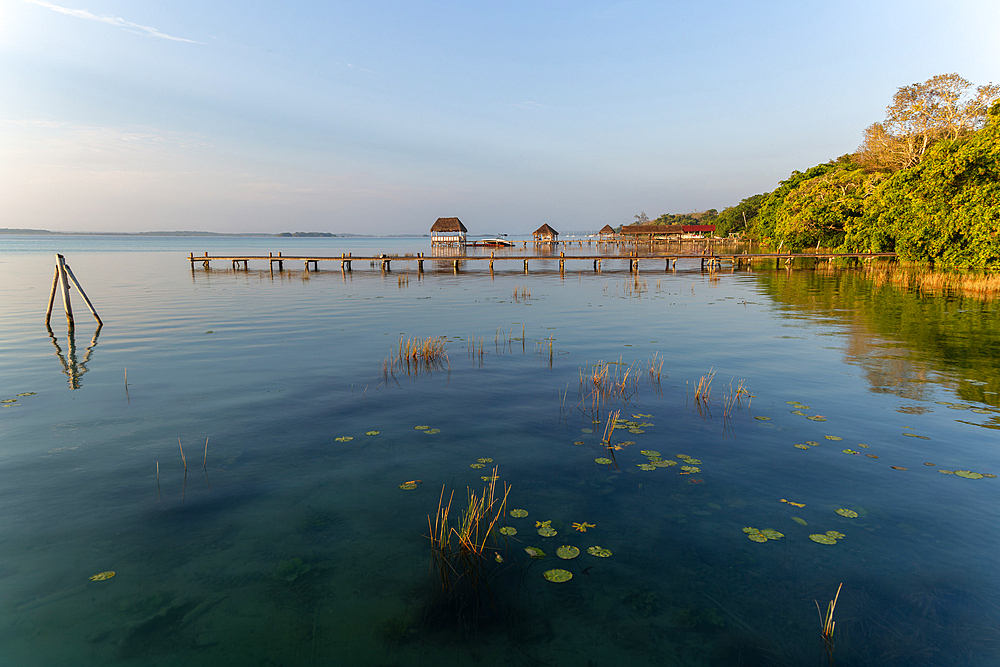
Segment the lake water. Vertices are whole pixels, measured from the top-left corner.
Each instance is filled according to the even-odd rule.
[[[427,262],[423,276],[400,262],[387,274],[358,261],[350,274],[329,262],[316,271],[188,267],[187,253],[430,253],[428,239],[25,237],[0,237],[0,401],[0,474],[0,665],[282,665],[826,665],[819,614],[843,583],[836,609],[835,656],[838,665],[996,665],[999,659],[996,548],[1000,535],[997,496],[1000,470],[1000,327],[995,303],[875,287],[855,269],[701,273],[697,262],[628,274],[626,262],[607,261],[601,274],[580,260],[560,276],[556,261],[499,264],[493,276],[476,264],[456,275],[449,262]],[[506,505],[529,513],[503,522],[518,531],[487,553],[488,602],[456,618],[432,578],[428,523],[444,488],[459,506],[493,468],[510,489]],[[63,253],[106,324],[99,330],[74,290],[77,327],[70,338],[58,302],[50,335],[43,322],[56,251]],[[384,369],[400,339],[445,337],[447,356],[436,368]],[[625,386],[595,399],[591,374],[607,361]],[[633,426],[615,430],[610,451],[601,442],[610,412]],[[781,539],[753,542],[744,528],[780,531]],[[714,371],[710,399],[695,399],[695,386]],[[543,574],[557,568],[573,574],[569,582],[549,583]],[[570,561],[554,555],[561,544],[582,550]],[[742,381],[752,395],[725,409]],[[556,536],[541,537],[535,523],[548,521]],[[547,557],[532,560],[524,547],[540,548]],[[612,551],[608,558],[588,554],[594,546]],[[679,454],[700,462],[686,472]],[[809,538],[840,533],[827,545]]]

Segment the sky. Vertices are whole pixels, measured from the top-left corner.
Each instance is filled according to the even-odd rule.
[[[777,0],[473,2],[224,1],[0,0],[0,227],[80,231],[191,230],[225,232],[312,231],[367,234],[427,233],[436,218],[458,216],[473,234],[528,233],[546,221],[558,230],[588,230],[631,222],[641,210],[650,216],[728,207],[751,195],[772,190],[791,173],[854,151],[869,124],[879,121],[897,88],[953,71],[978,84],[1000,81],[1000,3],[995,0],[829,0],[823,3]]]

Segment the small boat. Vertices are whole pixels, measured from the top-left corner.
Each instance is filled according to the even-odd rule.
[[[515,243],[506,238],[506,234],[501,234],[497,236],[489,238],[485,238],[475,241],[469,245],[476,247],[513,247]]]

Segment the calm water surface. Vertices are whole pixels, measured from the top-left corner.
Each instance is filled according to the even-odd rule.
[[[582,261],[560,276],[555,263],[453,273],[450,263],[428,264],[422,277],[401,263],[388,275],[357,263],[349,275],[330,263],[317,272],[188,268],[187,252],[353,254],[427,252],[427,239],[329,239],[0,237],[0,401],[0,468],[0,665],[618,665],[825,665],[815,600],[824,608],[842,582],[835,637],[837,665],[997,665],[997,478],[943,474],[941,470],[1000,474],[1000,328],[994,303],[877,289],[852,270],[702,274],[694,265],[630,275],[624,263],[608,262],[600,275]],[[492,566],[493,611],[460,622],[442,617],[431,578],[427,520],[443,491],[481,490],[488,470],[469,467],[489,457],[511,489],[507,507],[528,509]],[[71,337],[58,309],[49,335],[43,320],[55,252],[63,252],[106,323],[100,332],[74,292],[77,325]],[[401,339],[445,336],[448,359],[439,369],[384,376],[383,363]],[[600,361],[639,377],[624,397],[606,397],[596,408],[586,377]],[[643,428],[615,431],[617,467],[598,464],[604,423],[613,409]],[[679,466],[642,470],[643,451],[696,458],[698,471],[682,475]],[[780,531],[784,538],[758,543],[747,538],[744,527]],[[742,380],[753,395],[726,414],[726,402]],[[693,386],[714,371],[710,400],[697,402]],[[570,582],[549,583],[542,574],[556,567],[572,572]],[[563,543],[584,551],[571,561],[553,555]],[[831,545],[809,539],[828,530],[844,534]],[[551,521],[556,537],[538,536],[535,521]],[[541,547],[549,556],[533,561],[523,547]],[[585,553],[591,545],[612,550],[607,559]]]

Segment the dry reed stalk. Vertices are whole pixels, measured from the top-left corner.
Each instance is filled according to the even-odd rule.
[[[203,468],[207,468],[207,453],[209,441],[209,437],[206,437],[205,450],[204,455]]]
[[[715,374],[711,368],[710,371],[707,375],[702,375],[695,390],[695,399],[699,402],[710,402],[711,398],[711,385]]]
[[[833,636],[836,623],[833,619],[835,609],[843,584],[841,583],[833,600],[828,603],[825,618],[822,614],[818,602],[814,600],[822,623],[821,636],[830,666],[834,666],[834,643]]]
[[[180,438],[178,436],[178,442],[183,463],[185,472],[187,471],[186,460],[183,450],[183,447],[182,447]]]

